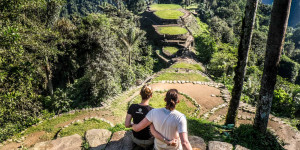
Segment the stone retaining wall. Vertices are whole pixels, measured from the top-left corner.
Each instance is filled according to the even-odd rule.
[[[172,61],[168,59],[167,59],[161,55],[159,51],[156,51],[156,55],[157,55],[160,61],[162,61],[165,67],[169,67],[172,63]]]

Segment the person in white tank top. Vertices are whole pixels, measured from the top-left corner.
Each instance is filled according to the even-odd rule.
[[[187,123],[185,115],[176,110],[175,109],[177,103],[179,103],[178,95],[178,91],[176,89],[172,89],[167,92],[165,99],[166,103],[166,108],[153,109],[149,112],[143,120],[138,124],[134,124],[132,127],[133,130],[137,132],[141,130],[150,125],[151,132],[155,138],[154,144],[154,148],[157,150],[193,150],[188,140]]]

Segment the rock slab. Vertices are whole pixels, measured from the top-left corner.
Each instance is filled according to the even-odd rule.
[[[88,130],[85,135],[85,137],[89,145],[91,150],[99,150],[104,149],[111,135],[111,131],[104,129],[91,129],[93,130]]]
[[[30,149],[33,150],[81,150],[82,139],[80,135],[76,134],[74,135],[65,137],[50,141],[42,142],[35,144],[33,148]]]
[[[248,149],[239,145],[236,145],[236,146],[235,150],[251,150],[249,149]]]
[[[200,137],[196,136],[189,136],[188,138],[191,145],[194,150],[206,150],[206,144],[204,140]]]
[[[208,150],[232,150],[233,148],[234,147],[230,144],[225,142],[215,141],[209,141]]]
[[[130,131],[117,131],[119,132],[115,132],[112,137],[110,141],[105,149],[106,150],[132,150],[133,140],[132,142],[131,136],[132,132]]]

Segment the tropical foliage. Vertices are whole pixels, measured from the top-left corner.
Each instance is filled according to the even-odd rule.
[[[113,12],[119,8],[108,4],[101,9],[106,13],[99,14],[93,13],[82,13],[80,16],[88,15],[84,17],[71,18],[72,21],[66,18],[59,18],[60,10],[66,3],[58,0],[51,1],[39,0],[28,0],[24,1],[14,0],[1,3],[0,40],[0,124],[0,141],[4,140],[13,134],[20,131],[29,126],[36,123],[44,110],[56,113],[64,112],[77,107],[97,106],[108,97],[127,89],[133,85],[137,79],[143,79],[152,73],[154,61],[152,57],[152,46],[147,43],[144,32],[139,28],[138,17],[128,11],[124,11],[120,17],[118,13]],[[70,4],[71,0],[66,2]],[[93,9],[87,9],[93,12]]]

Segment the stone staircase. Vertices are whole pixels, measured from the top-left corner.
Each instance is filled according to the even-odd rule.
[[[43,142],[38,143],[33,146],[30,150],[45,150],[43,149],[52,150],[81,150],[84,144],[88,145],[90,150],[130,150],[134,149],[133,145],[133,141],[131,139],[131,131],[118,131],[113,133],[106,129],[93,129],[87,131],[84,137],[84,140],[82,140],[81,136],[77,134],[71,136],[59,138],[54,140]],[[234,148],[231,144],[223,142],[217,141],[209,141],[207,145],[204,140],[200,137],[196,136],[189,136],[188,138],[194,150],[231,150]],[[234,150],[249,150],[241,146],[237,145]]]

